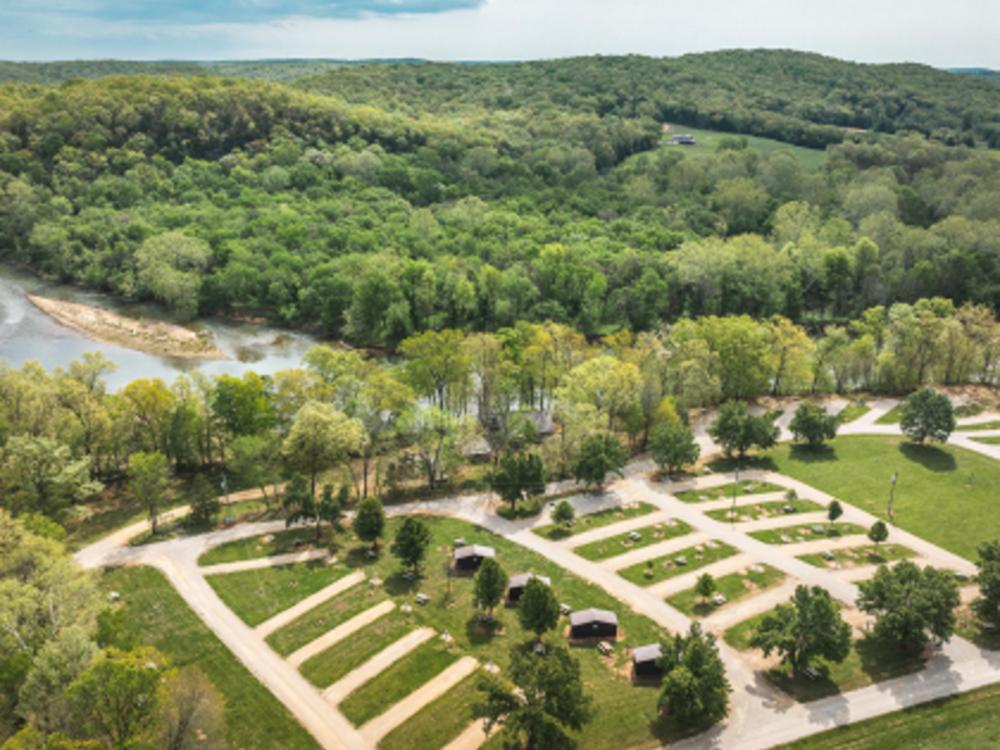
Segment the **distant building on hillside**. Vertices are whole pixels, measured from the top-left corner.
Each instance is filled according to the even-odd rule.
[[[673,145],[693,146],[697,144],[694,136],[689,134],[677,134],[672,136],[671,141]]]

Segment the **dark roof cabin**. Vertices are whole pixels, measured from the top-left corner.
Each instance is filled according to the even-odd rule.
[[[539,437],[544,438],[552,435],[556,432],[554,421],[549,413],[542,411],[532,411],[528,413],[528,417],[533,424]]]
[[[617,638],[617,617],[614,612],[591,608],[571,613],[570,617],[571,633],[571,638]]]
[[[537,575],[533,573],[526,573],[513,576],[509,580],[507,592],[507,603],[512,606],[519,601],[520,597],[528,583],[532,578],[536,578],[541,581],[547,586],[551,586],[551,582],[548,577]]]
[[[657,662],[661,658],[662,653],[660,644],[651,644],[635,648],[632,655],[633,669],[635,676],[640,677],[662,677],[662,671]]]
[[[484,559],[488,557],[491,558],[495,557],[495,550],[491,547],[480,545],[468,545],[455,550],[453,554],[454,567],[458,571],[476,571]]]
[[[678,134],[672,136],[671,143],[675,145],[679,145],[692,146],[697,144],[694,136],[690,134]]]

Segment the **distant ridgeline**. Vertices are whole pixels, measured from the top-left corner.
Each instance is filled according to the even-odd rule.
[[[593,337],[624,329],[650,330],[683,317],[716,314],[782,315],[816,329],[846,320],[875,305],[935,296],[1000,308],[1000,158],[988,147],[1000,145],[1000,88],[981,75],[960,75],[916,65],[862,65],[788,51],[732,51],[672,58],[598,57],[511,64],[346,63],[334,61],[0,63],[0,77],[20,79],[0,86],[0,258],[129,299],[157,299],[183,317],[214,313],[253,314],[367,345],[392,346],[416,331],[448,327],[492,331],[524,320],[565,322]],[[670,139],[691,127],[697,145],[675,146]]]

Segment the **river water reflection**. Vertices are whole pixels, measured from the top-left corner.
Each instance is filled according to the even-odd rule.
[[[18,368],[26,361],[36,360],[48,369],[65,366],[88,351],[99,351],[117,365],[117,371],[106,377],[110,388],[115,389],[139,377],[159,377],[170,383],[178,374],[197,370],[211,375],[220,374],[238,375],[250,370],[265,374],[300,366],[303,355],[318,340],[307,335],[264,326],[237,323],[214,319],[198,321],[199,326],[211,331],[217,346],[231,358],[224,360],[201,360],[160,356],[94,340],[83,334],[60,325],[28,301],[25,294],[32,293],[128,312],[142,311],[123,307],[99,294],[64,286],[48,284],[32,276],[0,266],[0,360]]]

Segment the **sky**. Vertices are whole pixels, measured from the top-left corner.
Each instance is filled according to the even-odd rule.
[[[344,59],[417,57],[438,60],[506,60],[551,58],[575,55],[632,53],[664,56],[734,47],[794,48],[862,62],[921,62],[940,67],[1000,67],[1000,0],[694,0],[689,3],[665,0],[0,0],[0,60],[52,60],[105,58],[209,60],[318,57]]]

